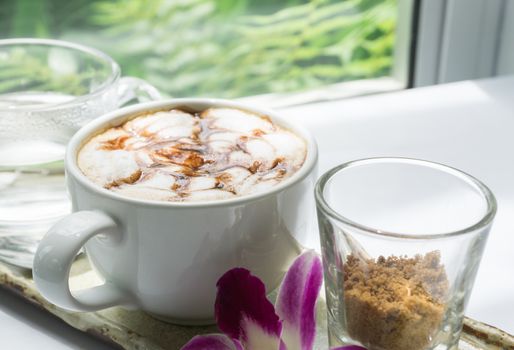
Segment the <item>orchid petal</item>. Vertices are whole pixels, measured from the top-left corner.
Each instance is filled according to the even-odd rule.
[[[242,322],[241,327],[243,331],[245,336],[243,340],[244,348],[246,350],[279,350],[281,345],[281,340],[276,336],[268,333],[259,325],[254,321],[250,319],[246,318]]]
[[[316,331],[315,308],[316,301],[320,290],[323,278],[322,275],[323,271],[321,261],[315,251],[308,251],[297,257],[289,269],[282,283],[276,304],[276,309],[278,314],[283,322],[283,330],[281,337],[288,349],[303,350],[311,350],[313,346]]]
[[[246,350],[279,350],[280,336],[282,325],[271,302],[266,297],[265,287],[262,281],[243,268],[234,268],[226,273],[219,279],[217,284],[218,290],[215,305],[215,314],[219,329],[232,338],[240,340]]]
[[[237,340],[235,341],[222,334],[208,334],[210,335],[197,336],[193,337],[186,345],[181,348],[181,350],[244,350],[241,344]]]

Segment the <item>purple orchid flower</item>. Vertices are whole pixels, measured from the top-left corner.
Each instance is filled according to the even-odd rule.
[[[312,350],[315,337],[315,305],[322,282],[322,265],[319,256],[313,251],[307,251],[298,257],[293,263],[282,282],[275,307],[267,298],[264,283],[244,268],[234,268],[225,273],[217,282],[217,296],[215,304],[215,314],[218,326],[224,334],[212,334],[194,337],[180,350]],[[359,350],[366,349],[357,346],[345,346],[333,350]]]

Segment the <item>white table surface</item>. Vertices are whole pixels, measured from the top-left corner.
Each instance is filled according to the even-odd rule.
[[[490,236],[467,312],[470,317],[494,325],[514,334],[514,209],[514,76],[480,81],[464,82],[333,102],[320,103],[283,110],[283,114],[307,126],[315,135],[319,143],[321,172],[344,161],[373,156],[402,156],[420,158],[446,163],[471,173],[486,183],[496,195],[499,206],[497,217]],[[49,350],[72,349],[111,349],[99,341],[77,331],[5,291],[0,290],[0,349],[30,349]]]

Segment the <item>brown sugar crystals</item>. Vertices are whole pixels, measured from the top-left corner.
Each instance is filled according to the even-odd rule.
[[[350,254],[344,266],[344,293],[347,330],[350,337],[358,341],[371,350],[419,350],[426,349],[430,344],[442,321],[445,310],[445,300],[448,290],[448,280],[444,267],[440,262],[440,254],[437,250],[423,255],[417,255],[412,258],[391,256],[386,258],[382,256],[375,260],[371,259],[364,260]]]

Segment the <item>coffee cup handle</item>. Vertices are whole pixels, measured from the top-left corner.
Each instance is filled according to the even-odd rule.
[[[158,100],[162,98],[162,96],[159,91],[155,87],[144,80],[139,78],[133,77],[122,77],[119,82],[118,91],[118,106],[122,106],[130,101],[135,99],[139,102],[142,102]]]
[[[77,291],[72,293],[69,284],[69,275],[72,264],[76,256],[85,243],[95,235],[102,234],[105,238],[107,244],[117,244],[121,238],[121,233],[115,221],[108,215],[99,211],[79,211],[65,217],[52,226],[39,244],[34,260],[33,277],[39,291],[48,301],[64,309],[72,311],[94,311],[117,305],[131,305],[128,295],[108,281],[102,285]]]

